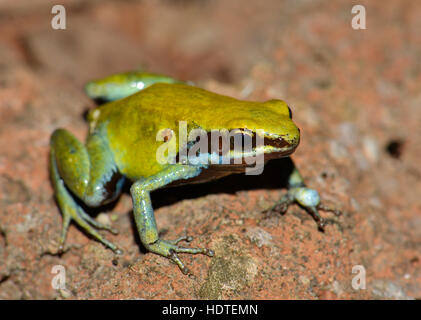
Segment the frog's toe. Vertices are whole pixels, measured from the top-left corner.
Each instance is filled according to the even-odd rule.
[[[337,216],[341,216],[342,215],[342,211],[336,208],[331,207],[320,203],[317,207],[320,210],[328,212],[332,212],[333,213]]]
[[[278,212],[282,214],[284,214],[287,210],[289,206],[290,205],[294,202],[288,199],[285,199],[280,201],[272,207],[271,211]]]
[[[119,231],[106,224],[100,222],[94,219],[88,214],[83,210],[80,208],[79,207],[78,214],[83,219],[96,228],[99,229],[105,230],[115,235],[117,235]]]
[[[183,241],[189,242],[193,241],[193,237],[192,236],[184,235],[186,236],[182,236],[175,240],[169,240],[167,241],[173,244],[176,245],[180,242]]]
[[[284,214],[287,210],[289,206],[290,205],[294,202],[294,198],[289,195],[289,193],[287,193],[277,202],[271,207],[270,208],[263,211],[267,216],[269,216],[273,213],[279,213]]]
[[[324,231],[325,225],[326,227],[327,221],[323,218],[321,217],[316,207],[312,206],[305,206],[305,208],[312,216],[314,220],[315,220],[320,231]]]
[[[59,244],[58,248],[57,249],[57,254],[60,255],[64,253],[65,252],[64,248],[64,244]]]
[[[120,249],[114,244],[103,237],[95,228],[107,229],[113,233],[117,231],[108,226],[102,224],[98,222],[84,212],[82,208],[75,206],[73,206],[64,211],[63,220],[63,226],[59,244],[59,250],[63,251],[66,236],[70,221],[72,220],[94,238],[101,242],[104,245],[109,248],[117,254],[121,254],[122,250]]]
[[[214,251],[210,249],[204,248],[190,248],[186,247],[176,246],[173,250],[178,253],[182,253],[199,254],[203,254],[212,257],[214,256]]]
[[[125,252],[121,249],[119,248],[115,248],[117,249],[113,250],[114,253],[118,255],[121,255]]]
[[[185,274],[190,274],[189,270],[184,264],[177,254],[179,253],[198,254],[203,254],[213,258],[214,254],[214,251],[210,249],[204,248],[195,248],[183,247],[176,244],[181,241],[185,241],[189,242],[193,240],[193,238],[189,236],[183,236],[175,240],[163,240],[159,239],[155,242],[148,245],[148,249],[153,252],[159,254],[168,258],[179,266],[180,270]]]
[[[177,246],[173,247],[175,248],[169,250],[169,256],[168,256],[172,261],[178,265],[183,274],[188,275],[186,274],[191,274],[190,270],[186,267],[182,261],[178,256],[177,253],[181,253],[200,254],[204,254],[208,256],[213,257],[214,255],[214,251],[209,249],[203,248],[189,248]]]
[[[63,215],[62,229],[61,234],[59,241],[57,252],[59,254],[60,254],[64,253],[64,246],[66,238],[67,233],[71,219],[71,217],[70,215],[66,210]]]

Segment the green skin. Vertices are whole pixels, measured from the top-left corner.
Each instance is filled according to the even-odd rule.
[[[178,121],[186,121],[188,130],[200,127],[207,132],[217,129],[232,129],[246,128],[254,132],[258,129],[263,129],[265,141],[263,148],[265,160],[289,156],[298,145],[300,136],[299,130],[292,121],[289,107],[282,100],[272,100],[261,103],[237,100],[182,83],[169,77],[139,72],[131,72],[115,75],[88,83],[85,90],[92,99],[108,102],[89,112],[90,133],[85,145],[64,129],[56,129],[51,137],[50,168],[56,198],[63,215],[63,224],[58,251],[63,250],[69,224],[72,219],[89,234],[114,251],[121,252],[115,245],[104,238],[96,229],[105,229],[116,234],[115,230],[92,219],[73,198],[78,198],[91,207],[100,206],[115,199],[120,194],[125,178],[133,182],[130,191],[132,196],[135,221],[143,245],[150,251],[168,258],[177,264],[186,275],[189,271],[177,254],[182,253],[214,255],[211,249],[183,247],[177,244],[181,241],[191,242],[192,237],[183,236],[173,241],[160,239],[150,198],[150,192],[174,184],[196,183],[212,180],[233,173],[244,172],[245,165],[224,165],[160,164],[156,159],[156,150],[163,143],[155,138],[158,130],[168,128],[178,133]],[[298,170],[294,167],[288,179],[288,193],[271,209],[285,212],[290,204],[297,203],[307,210],[314,218],[322,231],[327,222],[318,214],[318,209],[334,212],[339,215],[339,211],[323,206],[317,191],[307,188]]]

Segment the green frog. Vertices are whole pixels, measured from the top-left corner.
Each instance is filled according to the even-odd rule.
[[[177,264],[184,274],[188,274],[189,270],[179,257],[179,253],[214,255],[214,251],[206,248],[195,248],[179,245],[181,241],[192,242],[191,236],[182,236],[174,240],[160,239],[150,196],[151,191],[170,186],[210,181],[234,173],[245,172],[250,166],[249,157],[263,154],[264,161],[289,156],[293,153],[300,141],[300,131],[292,120],[292,113],[288,105],[282,100],[271,100],[264,102],[243,101],[214,93],[169,77],[142,72],[128,72],[89,82],[84,89],[88,96],[104,103],[89,112],[88,117],[90,131],[85,144],[77,140],[71,133],[64,129],[56,129],[51,137],[50,168],[56,198],[63,217],[62,230],[59,242],[59,251],[63,250],[69,224],[72,220],[93,237],[117,253],[121,253],[120,249],[101,235],[97,229],[103,229],[116,233],[114,229],[97,221],[84,211],[77,199],[91,207],[98,207],[116,199],[122,191],[123,185],[128,181],[132,183],[130,191],[133,202],[134,217],[141,242],[147,250],[170,259]],[[186,153],[194,148],[196,140],[176,139],[182,121],[188,132],[197,128],[207,135],[219,130],[235,132],[235,136],[251,141],[251,147],[242,153],[231,144],[227,147],[205,152],[195,152],[203,159],[211,159],[216,161],[191,161],[179,155],[182,150]],[[317,191],[306,187],[298,170],[294,167],[288,178],[288,192],[273,206],[275,210],[285,212],[290,204],[297,203],[311,214],[322,231],[327,221],[319,215],[318,210],[332,211],[339,216],[339,211],[322,205]],[[176,147],[175,161],[159,161],[157,151],[163,144],[173,142]],[[167,136],[159,138],[159,132],[166,132]],[[223,157],[226,161],[218,161]]]

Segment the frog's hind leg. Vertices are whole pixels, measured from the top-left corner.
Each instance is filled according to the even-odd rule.
[[[50,171],[56,198],[63,215],[62,229],[59,244],[59,252],[63,251],[65,240],[71,219],[76,223],[90,235],[111,249],[116,252],[120,251],[117,246],[104,238],[95,228],[107,230],[111,232],[116,233],[114,229],[98,222],[88,215],[78,203],[74,200],[74,195],[78,196],[81,200],[86,200],[86,193],[89,189],[90,173],[90,163],[87,149],[67,131],[60,129],[54,132],[51,139],[50,162]]]
[[[99,223],[86,214],[80,206],[78,205],[64,185],[63,181],[59,176],[53,153],[52,153],[50,157],[51,171],[54,188],[57,201],[62,211],[63,219],[61,235],[59,241],[59,252],[63,251],[66,237],[70,222],[72,219],[90,235],[114,251],[120,250],[112,243],[101,236],[91,225],[101,229],[105,229],[115,231],[106,226]]]

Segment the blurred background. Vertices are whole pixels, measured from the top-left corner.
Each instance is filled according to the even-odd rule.
[[[421,299],[421,173],[419,164],[421,155],[421,5],[419,1],[237,0],[156,0],[60,1],[66,10],[66,30],[55,30],[51,27],[53,0],[0,1],[0,299],[67,299],[99,298],[150,299]],[[295,205],[284,215],[265,215],[261,212],[272,206],[285,190],[276,184],[277,162],[268,168],[261,178],[253,180],[235,176],[197,187],[159,191],[154,196],[157,220],[162,236],[171,239],[185,232],[195,236],[194,246],[212,247],[217,257],[182,256],[196,278],[185,277],[170,261],[142,250],[132,219],[130,197],[125,193],[109,215],[95,212],[97,219],[110,223],[121,232],[118,236],[105,235],[125,250],[123,256],[117,256],[72,225],[67,238],[68,252],[55,256],[62,219],[54,200],[48,172],[49,137],[55,128],[65,127],[83,141],[88,131],[82,114],[95,105],[84,94],[82,88],[87,81],[114,73],[137,69],[166,74],[216,92],[247,100],[283,99],[292,107],[294,120],[301,129],[302,141],[293,157],[309,185],[318,190],[326,203],[344,210],[343,217],[335,218],[324,212],[331,222],[324,233],[319,232],[311,217]],[[351,8],[358,3],[366,8],[366,30],[353,30]],[[66,270],[66,290],[56,290],[51,287],[53,265],[63,265]],[[358,290],[352,287],[352,267],[362,265],[366,273],[366,288]],[[275,180],[268,188],[267,180]]]

